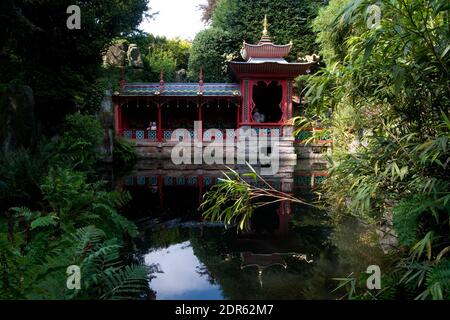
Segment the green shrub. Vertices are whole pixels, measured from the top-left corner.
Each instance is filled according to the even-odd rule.
[[[0,217],[0,299],[84,299],[101,298],[105,299],[138,298],[147,292],[150,269],[144,266],[125,264],[121,251],[125,238],[137,236],[137,227],[117,212],[117,207],[127,202],[129,195],[103,191],[102,183],[87,183],[85,174],[66,169],[56,168],[51,170],[41,186],[45,201],[45,209],[41,211],[32,211],[27,208],[12,208],[6,219]],[[69,290],[66,286],[67,275],[65,270],[72,265],[78,265],[81,269],[81,290]]]
[[[137,159],[137,155],[133,143],[121,137],[116,136],[114,141],[113,158],[114,164],[120,167],[124,167],[128,168],[133,167]]]
[[[104,131],[99,121],[93,116],[87,115],[83,115],[79,113],[74,113],[66,117],[65,131],[60,139],[58,147],[59,161],[67,165],[71,165],[74,169],[85,170],[91,170],[98,159],[99,155],[98,148],[102,141],[103,141]]]

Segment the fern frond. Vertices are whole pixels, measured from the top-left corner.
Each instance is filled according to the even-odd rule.
[[[106,270],[105,273],[106,278],[106,282],[108,290],[102,297],[102,299],[128,299],[134,297],[130,297],[130,293],[139,293],[148,288],[148,283],[150,270],[147,266],[135,265],[130,266],[126,266],[118,270]]]

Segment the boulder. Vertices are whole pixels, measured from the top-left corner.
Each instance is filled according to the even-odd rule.
[[[110,66],[121,67],[125,65],[125,60],[127,56],[127,54],[125,51],[125,47],[123,43],[116,43],[112,45],[111,45],[103,56],[103,62],[104,66]]]
[[[307,55],[303,57],[299,57],[297,60],[299,61],[297,62],[308,62],[306,63],[318,62],[322,59],[321,58],[320,56],[316,54],[311,54],[313,55]]]
[[[185,69],[181,69],[177,71],[176,70],[175,81],[178,82],[186,82],[187,80],[187,71]]]
[[[143,61],[142,56],[136,44],[130,44],[128,48],[127,56],[128,60],[128,64],[130,67],[139,68],[143,68]]]

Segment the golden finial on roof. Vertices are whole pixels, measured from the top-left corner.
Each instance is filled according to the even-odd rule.
[[[264,26],[263,32],[263,36],[267,36],[268,34],[267,26],[268,27],[267,15],[265,15],[264,19],[263,28]]]

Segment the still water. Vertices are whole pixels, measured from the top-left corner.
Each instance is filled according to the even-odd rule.
[[[124,209],[124,215],[135,221],[141,231],[141,236],[137,243],[137,259],[154,268],[154,273],[148,287],[154,292],[153,298],[174,300],[183,299],[195,300],[208,299],[337,299],[339,294],[331,292],[339,285],[333,278],[347,276],[351,273],[362,273],[370,264],[380,264],[383,257],[383,251],[366,239],[366,230],[354,221],[349,220],[334,226],[327,212],[305,205],[300,205],[284,202],[267,206],[255,211],[252,218],[250,232],[238,233],[235,228],[226,229],[222,224],[204,221],[197,209],[202,200],[203,195],[221,176],[220,168],[210,170],[198,169],[174,170],[152,166],[147,171],[141,166],[132,174],[117,181],[118,187],[130,192],[133,200]],[[311,204],[316,200],[316,189],[328,174],[321,163],[299,163],[295,168],[289,169],[269,181],[277,189],[290,193]]]

